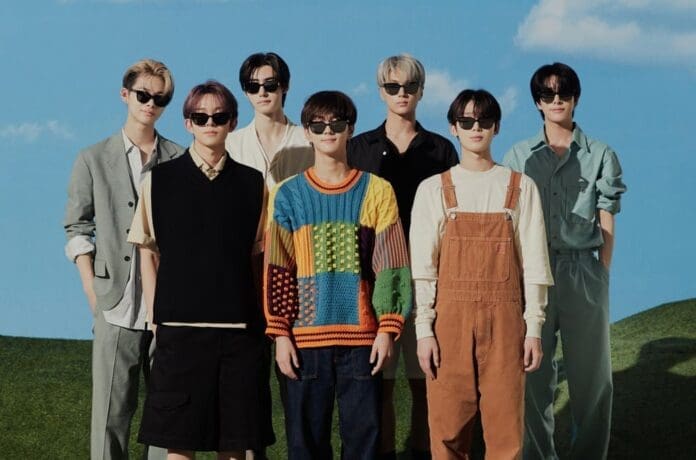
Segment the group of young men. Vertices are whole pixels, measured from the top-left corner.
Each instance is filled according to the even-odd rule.
[[[151,458],[192,459],[197,451],[217,451],[220,459],[260,457],[275,439],[271,423],[270,356],[274,347],[290,459],[330,459],[333,403],[337,399],[342,459],[395,459],[394,380],[401,351],[412,398],[410,445],[412,458],[469,459],[474,422],[480,418],[487,458],[555,459],[553,401],[557,382],[556,345],[560,331],[573,418],[572,458],[606,458],[611,416],[612,381],[609,348],[608,285],[616,215],[625,186],[617,156],[609,147],[584,135],[573,119],[580,95],[580,80],[569,66],[557,63],[540,67],[531,79],[531,94],[544,122],[538,135],[515,145],[498,165],[492,160],[491,143],[500,129],[501,108],[486,90],[464,90],[455,97],[447,114],[451,134],[459,141],[460,155],[450,141],[421,127],[415,112],[423,93],[426,73],[421,63],[407,54],[387,58],[378,66],[377,83],[388,113],[382,126],[352,138],[358,111],[348,95],[335,90],[312,94],[304,104],[299,127],[288,119],[283,108],[290,81],[288,64],[275,53],[257,53],[244,60],[238,79],[255,112],[253,122],[237,131],[237,101],[228,88],[212,79],[191,89],[183,105],[184,124],[194,139],[186,149],[164,138],[154,127],[175,91],[171,74],[164,64],[146,58],[125,71],[120,95],[128,110],[122,131],[80,152],[73,168],[64,223],[67,235],[66,256],[77,265],[94,321],[91,458],[126,459],[141,369],[146,377],[147,393],[139,435]]]

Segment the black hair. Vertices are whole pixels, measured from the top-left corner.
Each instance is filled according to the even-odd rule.
[[[471,90],[473,89],[465,89],[459,93],[451,104],[447,113],[447,119],[450,125],[454,125],[457,118],[463,115],[466,105],[473,100],[474,109],[474,113],[477,118],[493,118],[495,121],[495,132],[497,133],[499,129],[502,113],[499,103],[491,93],[483,89]]]
[[[338,119],[347,121],[349,125],[354,126],[357,119],[357,110],[352,100],[345,94],[339,91],[320,91],[310,96],[305,103],[301,113],[301,123],[306,128],[314,120],[318,117],[330,115]]]
[[[576,105],[581,94],[581,87],[579,78],[576,72],[568,65],[558,62],[553,63],[541,66],[535,72],[531,78],[530,83],[530,89],[532,97],[535,103],[540,103],[541,93],[548,89],[547,82],[552,77],[556,77],[557,85],[556,92],[563,93],[571,93],[573,97]],[[544,119],[543,113],[540,109],[541,118]]]
[[[274,75],[283,90],[282,101],[282,105],[284,105],[290,80],[290,72],[287,64],[278,54],[271,52],[266,53],[256,53],[249,56],[242,64],[239,71],[239,79],[242,90],[246,92],[246,84],[250,81],[255,70],[266,65],[270,66],[273,70]]]

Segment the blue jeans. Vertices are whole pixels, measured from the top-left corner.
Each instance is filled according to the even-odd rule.
[[[333,346],[310,349],[299,349],[300,367],[297,380],[287,380],[286,428],[289,460],[323,460],[332,458],[331,436],[334,399],[338,399],[340,436],[342,441],[341,458],[347,460],[376,458],[379,431],[380,377],[371,375],[372,366],[369,362],[371,348],[366,346],[356,347]]]

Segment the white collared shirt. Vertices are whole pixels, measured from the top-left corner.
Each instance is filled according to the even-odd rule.
[[[103,311],[104,317],[107,322],[113,325],[130,329],[145,329],[146,311],[140,280],[140,268],[139,251],[134,247],[132,253],[129,277],[121,299],[112,309]],[[126,156],[132,185],[138,195],[140,191],[140,185],[144,177],[158,162],[157,146],[160,138],[156,135],[152,153],[148,162],[143,165],[140,149],[134,145],[122,128],[122,135],[125,148],[124,152]],[[79,235],[70,239],[65,248],[66,256],[73,262],[78,256],[93,252],[95,248],[92,238],[84,235]]]
[[[291,176],[302,172],[313,165],[314,161],[313,149],[305,137],[303,128],[287,120],[286,129],[283,137],[275,152],[266,152],[261,144],[257,134],[254,119],[250,124],[243,128],[234,131],[227,136],[225,146],[230,155],[235,161],[253,168],[262,173],[269,190],[277,183]]]

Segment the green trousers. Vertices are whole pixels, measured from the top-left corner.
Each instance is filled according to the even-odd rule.
[[[525,460],[558,458],[553,441],[554,423],[553,401],[558,379],[555,355],[559,332],[561,338],[564,369],[568,384],[572,419],[572,426],[570,459],[599,460],[607,458],[611,420],[612,398],[612,376],[609,335],[608,272],[590,251],[551,251],[550,256],[555,285],[549,291],[549,301],[542,333],[543,360],[540,369],[527,375],[525,401],[525,435],[523,455]]]

